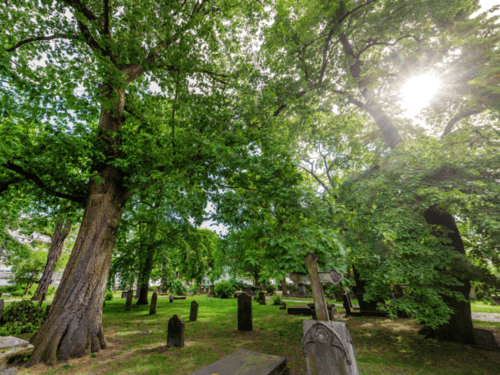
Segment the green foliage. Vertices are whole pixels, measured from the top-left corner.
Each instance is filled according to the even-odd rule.
[[[281,305],[283,302],[283,298],[281,296],[277,295],[273,297],[273,305]]]
[[[234,278],[230,278],[229,281],[232,285],[234,287],[235,291],[242,290],[245,285],[246,287],[246,284],[245,283]]]
[[[4,324],[3,330],[0,331],[1,335],[7,335],[11,333],[18,332],[17,334],[21,333],[32,332],[38,328],[42,322],[44,317],[44,312],[42,308],[37,306],[36,304],[27,300],[22,300],[22,301],[11,303],[6,309],[2,317]]]
[[[214,288],[216,296],[220,297],[221,298],[229,298],[233,297],[234,293],[236,290],[235,286],[230,282],[228,281],[223,281],[218,283],[216,283]]]
[[[110,301],[113,300],[113,292],[111,290],[107,290],[109,291],[106,291],[104,298],[106,301]]]
[[[181,280],[177,279],[171,282],[167,285],[166,286],[166,290],[171,294],[179,296],[183,296],[187,293],[187,288],[183,285]]]
[[[271,294],[275,292],[276,288],[276,286],[271,284],[267,284],[269,285],[266,285],[266,291],[267,293],[271,293]]]
[[[196,291],[197,289],[196,284],[193,284],[192,286],[191,284],[187,290],[187,292],[193,292],[196,296]]]

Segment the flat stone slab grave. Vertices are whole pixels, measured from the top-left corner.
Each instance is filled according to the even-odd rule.
[[[254,352],[248,350],[240,349],[234,353],[219,360],[191,374],[192,375],[211,375],[215,374],[222,375],[288,375],[289,371],[286,358]]]
[[[310,307],[305,305],[298,305],[296,306],[292,306],[287,309],[287,314],[298,315],[311,316],[312,312]],[[333,304],[328,304],[327,308],[330,312],[334,306]]]

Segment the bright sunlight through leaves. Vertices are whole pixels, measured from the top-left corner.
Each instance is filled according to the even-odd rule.
[[[403,97],[403,105],[408,116],[413,117],[417,115],[421,110],[427,106],[432,98],[440,87],[441,82],[436,76],[430,75],[420,75],[408,79],[401,90]]]

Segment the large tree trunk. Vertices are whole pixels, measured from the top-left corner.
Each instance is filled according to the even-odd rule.
[[[287,296],[288,294],[286,282],[286,278],[285,278],[281,280],[282,290],[282,296]]]
[[[259,283],[259,272],[257,271],[252,271],[254,279],[254,286],[260,286]]]
[[[44,293],[46,294],[51,283],[55,267],[58,260],[61,254],[63,249],[63,245],[66,238],[69,234],[71,230],[71,224],[66,224],[62,223],[55,226],[54,233],[51,240],[51,244],[48,253],[47,261],[41,278],[36,291],[34,295],[31,300],[34,301],[38,301]]]
[[[153,249],[151,249],[147,252],[147,256],[144,263],[139,280],[138,281],[140,287],[140,291],[139,298],[136,304],[139,305],[148,305],[148,296],[149,282],[151,274],[153,268],[154,258],[155,254]]]
[[[96,149],[104,156],[95,161],[92,169],[97,172],[97,176],[90,179],[88,189],[85,210],[80,229],[68,263],[48,315],[38,331],[30,341],[36,347],[27,363],[28,367],[43,362],[48,365],[54,365],[60,360],[67,360],[72,357],[81,357],[106,347],[102,324],[102,311],[104,296],[117,229],[126,201],[132,195],[124,185],[123,177],[117,169],[107,161],[119,157],[120,136],[110,136],[118,133],[123,125],[124,119],[123,112],[125,91],[107,88],[102,90],[107,100],[103,103]]]
[[[426,327],[423,331],[427,336],[436,338],[441,341],[453,341],[465,344],[474,344],[473,323],[472,323],[470,303],[457,301],[454,297],[443,295],[443,301],[454,310],[448,323],[440,326],[434,330]],[[447,212],[435,206],[432,206],[424,212],[424,218],[428,224],[440,225],[448,229],[445,237],[452,241],[446,244],[456,252],[461,254],[465,254],[464,246],[453,216]],[[448,287],[451,291],[461,293],[468,302],[471,288],[470,279],[464,278],[458,280],[464,285],[460,286],[452,286]],[[436,232],[436,236],[441,235]]]

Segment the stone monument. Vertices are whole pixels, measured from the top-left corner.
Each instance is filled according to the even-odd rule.
[[[198,311],[198,306],[199,306],[197,301],[192,301],[190,311],[190,316],[189,321],[193,322],[197,321]]]
[[[303,331],[304,333],[302,343],[304,353],[306,357],[307,371],[307,375],[359,375],[355,356],[356,354],[353,344],[351,335],[344,322],[329,322],[317,321],[305,319],[303,322]]]
[[[252,297],[245,293],[241,293],[238,297],[238,331],[252,331],[253,327],[252,318]]]
[[[262,305],[266,305],[266,301],[265,292],[263,291],[259,291],[259,304]]]
[[[184,347],[184,340],[185,324],[179,314],[174,314],[172,318],[168,321],[167,344],[169,346]]]
[[[157,297],[157,293],[155,292],[154,292],[151,299],[151,303],[150,308],[149,315],[153,315],[156,314]]]

